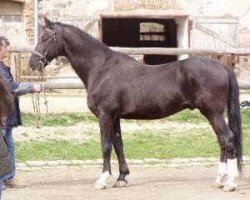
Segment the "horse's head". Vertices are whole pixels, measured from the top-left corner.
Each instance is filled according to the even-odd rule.
[[[32,53],[29,64],[34,70],[41,70],[48,65],[51,60],[58,56],[63,55],[63,48],[62,48],[60,35],[61,29],[60,25],[57,23],[52,22],[48,19],[44,17],[45,25],[43,28],[43,30],[40,41],[37,44],[34,52]]]

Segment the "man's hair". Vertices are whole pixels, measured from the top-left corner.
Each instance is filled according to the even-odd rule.
[[[4,40],[7,45],[8,47],[10,44],[9,40],[5,37],[4,36],[0,36],[0,47],[2,47],[3,43],[2,45],[2,40],[3,42]]]

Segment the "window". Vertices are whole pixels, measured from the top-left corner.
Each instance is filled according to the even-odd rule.
[[[158,23],[150,22],[143,22],[141,23],[140,24],[140,41],[165,41],[166,39],[164,27],[164,25]]]
[[[12,22],[21,22],[21,16],[19,15],[0,15],[0,21],[4,23],[9,22],[7,23]]]
[[[0,22],[5,23],[17,22],[21,22],[22,18],[23,11],[24,5],[24,3],[13,1],[6,0],[2,0],[0,4],[1,4],[0,9]]]

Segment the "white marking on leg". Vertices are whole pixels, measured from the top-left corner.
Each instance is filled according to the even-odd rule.
[[[220,188],[222,188],[224,186],[224,182],[227,172],[227,164],[224,162],[220,162],[219,165],[218,169],[218,173],[215,181],[215,187]]]
[[[236,178],[240,175],[239,174],[237,163],[237,159],[228,159],[227,162],[227,172],[228,176]]]
[[[99,178],[95,183],[95,188],[98,189],[105,189],[107,186],[107,184],[111,176],[109,172],[107,171],[106,171],[102,173]]]
[[[236,189],[237,185],[235,182],[235,177],[236,179],[239,175],[239,173],[237,165],[237,159],[228,159],[227,162],[227,172],[228,178],[225,184],[224,189],[226,191],[234,191]]]
[[[221,175],[222,176],[226,174],[227,172],[227,164],[224,162],[220,162],[219,164],[218,171],[218,175]]]

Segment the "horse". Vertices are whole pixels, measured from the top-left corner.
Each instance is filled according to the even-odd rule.
[[[78,28],[71,25],[59,22],[54,22],[46,18],[40,40],[37,44],[30,58],[29,65],[34,70],[41,70],[48,65],[50,61],[59,56],[63,56],[67,58],[75,71],[84,84],[87,92],[87,104],[90,110],[99,120],[103,166],[102,172],[95,184],[96,189],[105,189],[111,176],[111,165],[110,160],[112,148],[113,147],[117,156],[119,167],[119,176],[113,186],[116,187],[125,187],[128,182],[127,177],[130,172],[125,158],[120,123],[120,119],[139,119],[146,120],[159,119],[176,113],[185,109],[198,109],[209,121],[217,137],[220,148],[220,159],[217,173],[214,185],[227,191],[232,191],[236,189],[236,179],[240,174],[242,167],[242,145],[241,122],[239,99],[239,89],[236,77],[232,69],[222,65],[219,61],[205,58],[195,57],[159,65],[146,65],[125,54],[114,51],[104,44]],[[224,114],[226,108],[228,111],[228,123],[225,121]]]
[[[6,117],[12,112],[14,104],[14,98],[10,91],[5,85],[5,84],[1,75],[0,76],[0,115],[1,119],[5,118]],[[1,127],[5,124],[2,124],[4,120],[0,120],[0,127]]]

